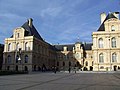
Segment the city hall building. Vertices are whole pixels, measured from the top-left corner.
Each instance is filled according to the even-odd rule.
[[[104,13],[101,14],[101,24],[98,30],[97,31],[92,33],[92,37],[93,41],[92,43],[83,43],[78,40],[74,43],[73,44],[69,44],[59,45],[61,44],[55,45],[51,45],[45,41],[43,39],[37,31],[33,24],[33,20],[31,18],[20,27],[17,27],[17,28],[13,30],[13,34],[10,38],[6,38],[5,41],[3,60],[3,64],[2,69],[5,70],[14,70],[19,71],[17,70],[32,71],[41,71],[51,70],[55,67],[56,67],[58,71],[68,71],[69,69],[83,71],[83,70],[88,71],[86,70],[95,71],[115,71],[120,69],[120,43],[120,27],[119,12],[113,12],[115,13],[110,13],[107,15]]]

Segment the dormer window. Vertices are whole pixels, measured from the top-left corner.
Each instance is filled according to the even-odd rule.
[[[67,51],[67,47],[65,45],[63,48],[64,51]]]
[[[19,32],[18,34],[17,32],[17,38],[21,37],[20,36]]]
[[[111,31],[115,31],[115,26],[113,24],[111,27]]]

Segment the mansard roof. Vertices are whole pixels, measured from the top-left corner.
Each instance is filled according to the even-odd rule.
[[[94,44],[90,43],[84,43],[83,46],[84,46],[84,50],[92,50],[92,45]]]
[[[4,44],[0,44],[0,47],[4,47]]]
[[[33,24],[30,26],[29,25],[29,21],[25,22],[21,27],[23,27],[25,30],[25,36],[33,36],[43,41],[44,41],[36,29]]]
[[[113,13],[109,13],[99,28],[98,31],[105,31],[105,29],[104,22],[109,19],[114,18],[118,18],[114,16]]]
[[[59,51],[63,51],[63,47],[65,47],[66,46],[68,51],[72,51],[74,46],[76,45],[72,44],[67,44],[65,45],[54,45],[58,52]]]

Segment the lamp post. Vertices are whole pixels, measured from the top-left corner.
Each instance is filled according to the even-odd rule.
[[[18,61],[20,61],[21,66],[22,64],[21,57],[21,48],[19,48],[19,56]],[[23,66],[22,65],[22,70],[23,70]]]

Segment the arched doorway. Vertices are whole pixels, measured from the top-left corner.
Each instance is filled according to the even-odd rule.
[[[93,67],[91,65],[90,67],[90,71],[93,71]]]
[[[117,70],[117,66],[115,64],[114,69],[115,72]]]
[[[18,71],[18,65],[16,65],[16,71]]]
[[[25,67],[25,71],[28,71],[28,67],[26,65]]]

